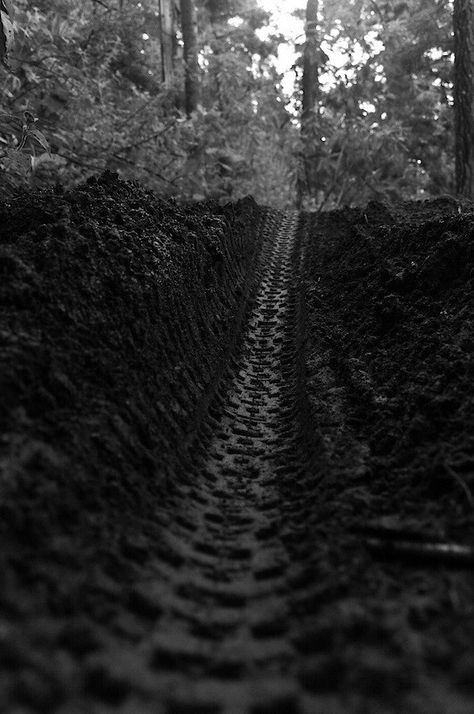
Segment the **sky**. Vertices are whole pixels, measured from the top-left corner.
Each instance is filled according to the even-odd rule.
[[[288,43],[280,45],[277,65],[278,71],[284,75],[283,84],[283,88],[288,95],[292,93],[294,81],[294,73],[290,70],[296,59],[296,54],[294,50],[295,43],[303,41],[304,26],[303,22],[293,17],[291,13],[295,10],[306,9],[306,0],[258,0],[258,4],[266,10],[272,13],[274,25],[278,31],[288,38]]]
[[[304,42],[304,20],[299,20],[291,15],[296,10],[306,10],[307,0],[256,0],[260,6],[272,14],[274,27],[283,35],[288,38],[288,42],[280,45],[277,63],[277,69],[283,76],[282,85],[285,93],[289,96],[293,93],[294,87],[295,75],[291,68],[297,57],[295,50],[295,44]],[[347,61],[347,57],[342,48],[340,49],[336,46],[325,46],[324,41],[322,44],[324,51],[329,55],[332,67],[343,67]],[[360,59],[363,53],[357,56],[357,49],[352,47],[353,57]],[[320,78],[321,84],[332,80],[323,75]],[[382,49],[382,44],[378,49]]]
[[[267,11],[272,13],[275,22],[282,33],[286,35],[291,35],[295,37],[303,32],[303,23],[291,16],[295,10],[304,10],[306,7],[306,0],[258,0],[258,4]]]

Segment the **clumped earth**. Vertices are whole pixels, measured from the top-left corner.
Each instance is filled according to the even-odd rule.
[[[190,481],[186,498],[198,505],[204,494],[193,490],[193,469],[215,436],[199,437],[201,425],[225,407],[221,392],[235,355],[245,354],[246,321],[254,319],[253,344],[265,338],[268,325],[254,311],[263,260],[274,260],[281,272],[286,253],[271,259],[264,227],[282,222],[275,211],[257,206],[251,198],[222,207],[216,204],[178,205],[107,173],[66,193],[59,189],[20,194],[0,202],[0,707],[11,714],[101,712],[143,713],[270,712],[356,712],[471,713],[474,706],[474,314],[474,206],[448,198],[392,205],[371,202],[367,207],[300,217],[290,282],[266,286],[264,310],[271,314],[272,289],[279,297],[280,322],[291,317],[294,323],[278,342],[296,364],[291,410],[298,424],[288,437],[301,451],[290,458],[305,464],[303,506],[298,502],[298,539],[287,537],[287,552],[302,564],[299,576],[285,580],[291,654],[287,671],[296,684],[279,698],[238,707],[240,668],[219,673],[223,689],[236,692],[233,707],[156,693],[139,656],[146,631],[155,628],[164,608],[157,586],[142,587],[152,563],[163,562],[179,571],[189,567],[169,550],[162,514],[175,509],[179,483]],[[281,519],[283,524],[293,485],[283,471],[270,488],[282,494]],[[173,663],[191,679],[201,676],[184,648]],[[100,654],[123,643],[126,656],[106,659]],[[273,410],[280,397],[260,390]],[[168,651],[158,665],[166,670]]]
[[[465,712],[472,710],[474,692],[473,601],[474,445],[474,340],[474,215],[472,205],[444,197],[428,202],[411,202],[393,206],[371,203],[363,209],[338,211],[311,218],[309,254],[305,277],[308,314],[307,371],[316,424],[324,439],[326,464],[318,495],[318,513],[328,521],[329,549],[344,571],[337,580],[346,584],[347,593],[321,613],[322,630],[331,629],[332,649],[324,662],[335,675],[333,685],[351,694],[369,686],[385,700],[395,700],[394,711]],[[451,543],[468,545],[467,549],[448,548]],[[402,706],[401,691],[412,691]]]

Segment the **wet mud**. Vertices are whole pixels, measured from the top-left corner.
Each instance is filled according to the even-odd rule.
[[[474,443],[473,350],[474,208],[449,198],[392,206],[381,204],[318,215],[287,213],[256,205],[251,198],[222,207],[213,203],[182,206],[106,173],[67,193],[57,189],[0,200],[0,564],[0,708],[13,714],[53,713],[192,714],[375,712],[471,713],[474,705]]]

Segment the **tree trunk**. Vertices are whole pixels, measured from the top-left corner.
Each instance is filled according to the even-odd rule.
[[[455,50],[454,107],[455,115],[455,146],[456,190],[457,194],[474,200],[474,0],[454,0],[453,26],[454,30]]]
[[[183,41],[183,54],[185,69],[185,105],[186,113],[188,117],[196,110],[198,104],[199,94],[199,72],[196,27],[196,18],[193,0],[180,0],[181,14],[181,22]]]
[[[306,38],[303,55],[302,100],[301,131],[303,146],[303,159],[297,182],[297,206],[301,207],[304,195],[315,196],[317,192],[317,151],[319,140],[316,123],[318,107],[318,68],[319,51],[318,38],[318,18],[319,0],[307,0],[306,15]]]
[[[318,93],[318,10],[319,0],[308,0],[306,10],[306,38],[303,57],[302,102],[302,121],[303,125],[308,122],[315,111]]]
[[[176,50],[176,4],[175,0],[159,0],[160,36],[161,58],[161,73],[163,82],[169,82],[173,76],[174,72],[174,65]]]

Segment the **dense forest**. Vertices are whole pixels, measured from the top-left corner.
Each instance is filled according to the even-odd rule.
[[[59,181],[67,186],[95,172],[110,168],[126,178],[135,178],[164,195],[225,200],[249,194],[264,204],[326,209],[378,199],[421,198],[455,192],[454,44],[452,0],[352,0],[348,2],[311,0],[293,13],[302,22],[293,67],[282,67],[277,59],[279,47],[295,40],[285,37],[272,15],[253,0],[199,0],[194,3],[175,0],[92,0],[80,3],[69,0],[7,2],[2,2],[3,46],[10,44],[9,69],[0,70],[0,174],[3,191],[26,182],[38,186]],[[464,4],[458,2],[457,28],[468,36]],[[282,72],[295,78],[291,92]],[[15,30],[13,43],[8,35]]]

